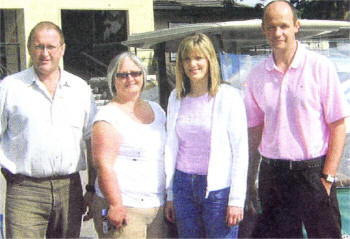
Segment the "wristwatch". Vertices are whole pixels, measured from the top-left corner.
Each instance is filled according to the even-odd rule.
[[[321,177],[325,179],[328,183],[334,183],[335,179],[335,177],[331,175],[327,174],[321,173]]]
[[[87,192],[90,192],[95,193],[95,189],[93,185],[91,185],[87,184],[85,188]]]

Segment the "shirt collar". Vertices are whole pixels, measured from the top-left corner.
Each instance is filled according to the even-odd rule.
[[[29,76],[30,75],[33,77],[28,77],[24,79],[25,83],[29,86],[39,81],[41,81],[40,80],[34,69],[34,67],[33,66],[28,69]],[[60,76],[59,86],[61,87],[65,87],[65,86],[69,87],[71,86],[71,82],[70,82],[68,77],[64,77],[66,73],[65,71],[64,71],[60,68],[61,75]]]
[[[302,63],[302,56],[303,56],[305,51],[305,47],[298,41],[297,42],[297,47],[298,45],[297,51],[292,62],[290,67],[295,69],[299,67]]]
[[[294,57],[292,62],[290,66],[290,68],[298,68],[299,65],[302,64],[302,56],[303,56],[305,51],[305,47],[298,41],[297,42],[297,50]],[[273,53],[271,53],[267,59],[265,63],[265,67],[267,71],[273,71],[273,70],[278,67],[275,64],[273,56]]]
[[[27,75],[31,77],[26,77],[24,78],[24,82],[29,86],[33,84],[38,80],[38,77],[34,70],[34,68],[32,65],[31,67],[27,69],[28,73],[29,74]]]
[[[275,69],[275,65],[273,57],[273,53],[271,53],[268,58],[267,58],[265,63],[265,67],[267,71],[273,71]]]
[[[70,87],[71,85],[71,81],[68,79],[70,79],[69,77],[65,77],[66,73],[65,71],[60,68],[60,72],[61,72],[59,85],[62,87]]]

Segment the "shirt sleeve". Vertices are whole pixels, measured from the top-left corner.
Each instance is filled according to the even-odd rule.
[[[254,127],[260,125],[264,122],[264,113],[259,106],[258,103],[254,90],[254,81],[255,75],[253,71],[248,75],[247,85],[244,96],[244,101],[246,109],[246,113],[247,117],[248,127]]]
[[[7,94],[6,80],[8,80],[6,77],[0,84],[0,139],[6,130],[8,123],[8,116],[6,108]]]
[[[88,103],[86,108],[86,114],[84,126],[84,134],[83,136],[85,140],[86,140],[90,139],[92,131],[92,127],[95,115],[96,115],[97,109],[94,97],[90,90],[89,91],[89,97],[87,97],[87,101]]]
[[[325,117],[327,123],[331,123],[349,116],[349,105],[347,101],[344,93],[341,87],[340,81],[334,65],[326,58],[322,58],[319,63],[318,68],[318,73],[320,77],[321,83],[320,81],[321,89],[321,100],[324,113]]]
[[[229,200],[228,205],[233,206],[244,207],[244,205],[246,194],[247,183],[248,161],[249,156],[248,151],[248,140],[247,127],[246,112],[243,100],[238,93],[231,95],[235,97],[231,100],[236,103],[232,104],[228,131],[232,154],[231,184],[230,191]]]
[[[167,109],[167,120],[166,125],[167,131],[167,135],[165,147],[165,154],[164,158],[166,178],[166,185],[167,201],[173,201],[173,180],[175,168],[177,149],[178,151],[178,140],[175,131],[175,124],[176,120],[175,111],[177,111],[176,106],[176,90],[173,90],[169,97]]]

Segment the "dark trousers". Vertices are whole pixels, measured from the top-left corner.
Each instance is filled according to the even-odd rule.
[[[312,164],[301,167],[292,168],[287,165],[269,163],[269,161],[263,158],[260,166],[259,181],[259,195],[262,209],[262,213],[254,236],[266,238],[302,238],[302,224],[304,224],[308,238],[341,238],[341,220],[336,193],[336,186],[333,184],[330,195],[329,197],[325,188],[320,179],[320,175],[323,165],[323,159],[319,159],[321,163]]]

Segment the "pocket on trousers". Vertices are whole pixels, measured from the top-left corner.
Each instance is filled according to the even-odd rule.
[[[173,185],[173,189],[174,193],[177,192],[189,191],[189,189],[191,185],[187,182],[186,178],[183,173],[176,171],[175,172]]]
[[[311,186],[315,193],[315,194],[319,195],[315,198],[318,198],[319,201],[329,201],[330,199],[330,194],[329,196],[321,180],[320,173],[320,171],[319,170],[315,170],[311,172],[305,172],[310,174],[309,175],[309,176],[306,175],[304,176],[309,178],[309,182],[311,185]]]
[[[221,190],[212,191],[209,193],[208,200],[219,201],[223,200],[224,201],[228,201],[229,194],[230,192],[230,188],[228,187],[229,188],[219,189]]]

